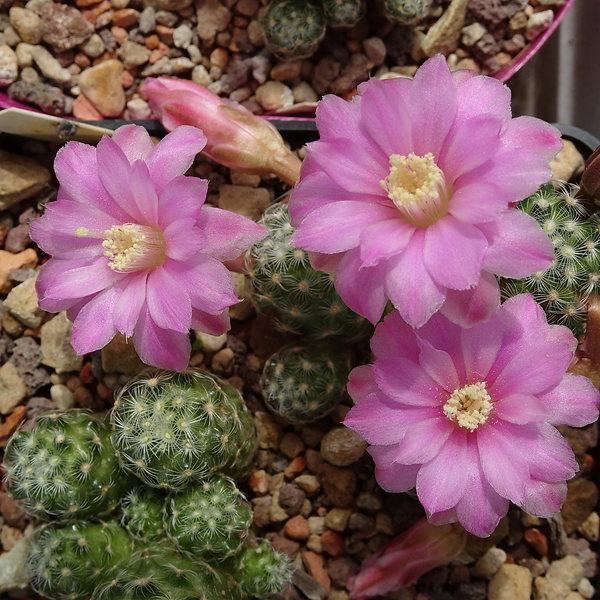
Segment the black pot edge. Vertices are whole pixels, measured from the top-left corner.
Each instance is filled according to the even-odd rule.
[[[559,130],[564,138],[573,142],[581,154],[587,159],[598,146],[600,146],[600,140],[590,133],[576,126],[554,123],[553,125]]]

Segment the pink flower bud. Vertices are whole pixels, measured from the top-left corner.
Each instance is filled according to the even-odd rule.
[[[251,174],[259,174],[271,172],[290,185],[294,185],[299,178],[300,159],[286,147],[281,136],[274,126],[266,120],[254,115],[242,106],[227,99],[221,98],[203,86],[187,80],[160,77],[146,79],[140,91],[146,97],[153,112],[169,132],[179,125],[191,125],[201,129],[208,139],[207,144],[203,151],[206,156],[227,167]]]
[[[466,542],[466,531],[457,523],[436,526],[429,524],[426,518],[422,518],[411,528],[397,537],[373,556],[365,560],[358,575],[350,580],[352,590],[350,595],[353,600],[364,600],[372,596],[385,594],[410,585],[418,580],[418,578],[433,568],[447,564],[463,550]]]

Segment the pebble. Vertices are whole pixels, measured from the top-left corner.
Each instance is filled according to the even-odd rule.
[[[71,73],[67,69],[63,68],[58,60],[43,46],[35,46],[32,50],[32,58],[44,76],[60,84],[64,84],[70,81],[71,77]]]
[[[442,54],[447,55],[456,50],[460,37],[461,31],[463,27],[469,0],[452,0],[452,1],[440,19],[428,30],[426,35],[421,42],[421,48],[425,55],[430,57],[437,53],[441,52]]]
[[[325,516],[325,524],[328,528],[338,532],[342,532],[346,529],[353,510],[340,508],[332,508]]]
[[[280,506],[284,509],[289,516],[295,516],[300,514],[304,502],[306,498],[305,493],[297,486],[293,484],[284,484],[279,491],[278,501]]]
[[[196,4],[197,28],[197,32],[200,38],[206,42],[211,42],[218,33],[224,31],[230,23],[231,17],[231,11],[218,0],[199,0]]]
[[[474,22],[469,25],[462,28],[461,33],[461,40],[463,45],[469,47],[473,45],[480,40],[487,31],[485,26],[478,22]]]
[[[33,575],[30,570],[28,563],[29,545],[28,539],[32,529],[26,532],[26,534],[11,550],[0,555],[0,594],[14,593],[27,587]]]
[[[346,555],[333,558],[328,561],[328,573],[331,579],[336,586],[343,588],[347,585],[350,578],[358,574],[360,570],[360,565],[350,557]]]
[[[567,482],[568,488],[567,498],[561,510],[563,518],[565,530],[568,536],[573,533],[587,518],[595,508],[598,501],[598,489],[594,483],[584,478],[577,478],[577,479]]]
[[[317,478],[313,475],[306,474],[298,476],[294,479],[294,483],[300,487],[304,492],[308,494],[312,494],[319,490],[321,486]]]
[[[563,582],[571,589],[575,589],[578,585],[584,575],[584,568],[580,561],[573,555],[568,555],[563,558],[552,562],[546,573],[546,579],[556,579]]]
[[[323,556],[311,551],[305,551],[301,553],[303,563],[313,579],[325,587],[326,595],[327,596],[331,593],[331,580],[325,567]]]
[[[128,115],[130,119],[135,120],[142,120],[151,118],[152,112],[147,102],[141,98],[135,98],[128,101],[126,106]]]
[[[571,592],[570,588],[562,581],[545,577],[536,577],[533,582],[534,596],[535,600],[565,600]]]
[[[300,455],[304,451],[305,447],[304,443],[299,435],[292,432],[287,432],[283,437],[281,441],[279,450],[286,456],[291,459],[295,458]]]
[[[279,505],[279,491],[277,490],[272,493],[271,499],[271,504],[268,512],[269,518],[271,522],[276,522],[287,521],[289,516],[285,510]]]
[[[104,41],[100,35],[95,32],[89,39],[86,43],[81,46],[81,50],[85,53],[85,55],[91,58],[96,58],[100,56],[105,52],[106,48]]]
[[[187,49],[192,42],[193,36],[193,30],[187,25],[183,24],[173,30],[173,43],[175,47],[180,48]]]
[[[54,52],[58,53],[66,51],[86,42],[94,32],[94,27],[90,22],[86,20],[82,13],[74,7],[52,2],[46,2],[41,9],[41,33],[43,41],[52,46]]]
[[[195,340],[202,342],[202,350],[206,353],[214,353],[222,349],[225,345],[227,341],[227,333],[217,336],[215,336],[199,331],[194,330]]]
[[[489,600],[529,600],[531,595],[532,588],[531,575],[527,568],[518,565],[504,563],[489,583],[488,590],[488,596]]]
[[[377,67],[383,64],[385,60],[387,51],[385,43],[380,37],[372,37],[364,40],[362,44],[365,54],[372,63]]]
[[[289,87],[280,81],[268,81],[258,87],[255,93],[257,102],[267,111],[275,111],[279,109],[283,109],[288,108],[294,104],[294,99],[292,91]]]
[[[29,224],[20,224],[15,227],[11,228],[7,233],[4,246],[6,250],[15,254],[24,250],[32,243],[29,233],[30,229]]]
[[[0,369],[0,414],[5,415],[10,414],[13,410],[27,395],[27,388],[16,367],[12,362],[6,362]]]
[[[0,45],[0,87],[5,87],[15,82],[19,74],[17,56],[14,50],[8,45]]]
[[[336,532],[332,530],[326,530],[321,536],[321,544],[324,551],[331,556],[335,557],[343,554],[345,550],[345,543],[343,538]]]
[[[507,556],[506,552],[500,548],[492,547],[477,561],[472,570],[472,574],[477,577],[489,580],[496,574],[502,565],[506,562]]]
[[[218,201],[217,200],[218,207],[247,217],[253,220],[258,220],[269,205],[272,199],[270,192],[265,188],[249,188],[245,186],[240,186],[225,184],[220,187]]]
[[[10,25],[14,28],[23,42],[35,45],[40,43],[42,37],[41,32],[41,24],[39,15],[33,11],[26,8],[22,8],[15,6],[9,9]]]
[[[31,67],[33,64],[33,52],[36,46],[29,44],[21,42],[16,46],[15,51],[19,68],[23,69],[27,67]],[[23,74],[21,72],[21,78],[23,78]]]
[[[13,28],[9,26],[3,32],[4,36],[4,40],[7,45],[11,47],[15,47],[15,46],[22,41],[18,34]]]
[[[83,70],[79,76],[78,84],[82,92],[104,117],[116,117],[121,115],[125,106],[125,94],[121,82],[121,78],[123,71],[123,63],[115,59],[110,59],[99,64]]]
[[[72,110],[73,99],[65,95],[61,89],[55,87],[41,82],[27,83],[22,80],[17,80],[8,88],[6,92],[9,98],[27,104],[32,104],[38,107],[45,113],[58,116],[70,114]]]
[[[524,540],[541,556],[546,556],[548,553],[548,538],[538,529],[534,527],[527,529],[524,533]]]
[[[122,334],[117,334],[101,351],[102,368],[105,373],[118,373],[128,375],[136,375],[147,367],[139,358],[132,343],[127,342]]]
[[[0,528],[0,543],[2,547],[5,552],[9,551],[17,544],[19,540],[23,538],[23,532],[19,529],[5,525]]]
[[[292,87],[292,91],[295,103],[311,102],[312,103],[317,102],[319,98],[317,94],[310,84],[304,81],[302,81],[296,85]]]
[[[343,467],[351,465],[361,458],[364,454],[368,445],[366,441],[357,433],[345,427],[341,427],[332,429],[326,433],[322,440],[320,449],[322,457],[334,466]]]
[[[41,325],[45,312],[41,310],[38,303],[38,299],[35,287],[36,277],[31,277],[13,288],[3,302],[4,307],[8,309],[14,317],[27,327],[34,329]]]
[[[78,356],[73,349],[70,342],[73,330],[73,325],[68,319],[64,310],[41,327],[41,341],[40,345],[42,353],[42,363],[55,369],[56,373],[60,373],[79,370],[83,363],[83,356]]]
[[[41,165],[33,158],[10,153],[0,150],[0,210],[4,210],[10,206],[20,201],[34,196],[50,181],[51,173],[47,168]]]
[[[5,446],[10,438],[19,426],[26,416],[26,406],[20,405],[15,407],[11,414],[7,416],[7,417],[0,427],[0,448]]]
[[[554,12],[551,10],[546,10],[544,11],[532,13],[527,22],[525,34],[526,39],[530,41],[534,40],[542,33],[549,28],[553,21],[554,17]]]
[[[309,538],[311,532],[306,518],[299,514],[287,520],[284,529],[286,535],[292,539],[301,541],[306,540]]]
[[[578,585],[577,590],[584,598],[589,599],[593,597],[596,591],[594,587],[588,578],[584,577]]]
[[[103,116],[83,94],[79,94],[75,100],[73,106],[73,117],[84,120],[102,120]]]
[[[115,11],[114,13],[112,21],[115,26],[126,28],[130,27],[136,24],[139,20],[140,14],[137,10],[130,8],[125,8]]]
[[[562,140],[563,146],[557,155],[552,160],[549,165],[551,169],[553,179],[557,179],[565,181],[570,181],[576,176],[581,174],[584,166],[584,158],[573,143],[569,140]]]
[[[38,257],[36,252],[33,248],[29,248],[17,254],[13,254],[4,250],[0,250],[0,293],[8,294],[14,285],[9,279],[9,273],[13,270],[19,269],[36,268],[38,261]],[[2,154],[0,150],[0,175],[3,175]],[[2,184],[0,179],[0,190]]]
[[[68,410],[75,406],[74,394],[63,384],[53,384],[50,389],[50,395],[53,402],[59,410]]]
[[[269,449],[278,450],[282,435],[281,427],[276,422],[272,416],[265,412],[259,411],[254,414],[254,422],[257,429],[258,443],[258,447],[264,449]]]
[[[578,530],[585,538],[591,542],[597,542],[600,536],[600,518],[597,512],[593,511],[587,518],[578,528]]]
[[[147,6],[140,14],[138,25],[140,32],[145,35],[152,33],[156,27],[156,14],[155,9],[151,6]]]
[[[321,541],[321,536],[315,534],[311,534],[308,539],[306,543],[307,549],[320,554],[323,552],[323,547]]]

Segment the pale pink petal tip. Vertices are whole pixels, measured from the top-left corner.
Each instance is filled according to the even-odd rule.
[[[181,371],[187,367],[191,350],[189,332],[191,327],[218,336],[229,328],[228,308],[238,302],[232,276],[221,262],[237,257],[265,234],[264,229],[248,218],[204,205],[208,182],[183,175],[207,140],[199,129],[188,126],[178,127],[155,146],[144,128],[129,124],[115,131],[113,138],[104,137],[97,148],[78,143],[69,143],[56,157],[56,170],[60,183],[59,200],[47,206],[45,214],[32,224],[32,233],[42,248],[54,256],[42,267],[37,283],[40,306],[49,311],[67,310],[69,318],[74,319],[73,347],[79,355],[103,348],[119,332],[132,339],[141,359],[149,365]]]
[[[597,420],[600,392],[584,377],[566,372],[575,351],[571,339],[555,326],[548,326],[544,314],[531,295],[518,295],[496,309],[486,321],[463,331],[440,313],[419,329],[410,329],[397,313],[391,313],[377,328],[371,345],[376,358],[372,365],[360,366],[351,373],[348,389],[356,404],[348,413],[344,423],[373,445],[368,449],[375,462],[377,482],[389,492],[403,492],[414,487],[432,523],[441,524],[457,521],[468,531],[481,538],[491,534],[512,502],[532,514],[547,518],[559,510],[565,497],[565,481],[573,477],[579,469],[572,450],[555,425],[584,426]]]
[[[551,178],[549,162],[561,145],[556,128],[530,117],[511,118],[509,89],[490,78],[469,73],[452,74],[442,54],[423,62],[413,79],[371,80],[361,84],[350,102],[326,95],[316,108],[320,139],[308,145],[300,179],[289,200],[296,245],[314,254],[314,268],[324,268],[336,275],[336,289],[348,306],[376,324],[389,300],[411,327],[421,327],[439,310],[464,327],[486,320],[499,303],[498,287],[489,280],[492,275],[522,278],[549,267],[553,250],[545,233],[535,221],[513,207]]]

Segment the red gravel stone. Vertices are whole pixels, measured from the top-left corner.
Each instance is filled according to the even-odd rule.
[[[541,556],[546,556],[548,553],[548,539],[539,529],[535,528],[528,528],[524,533],[524,538],[527,543]]]
[[[136,10],[131,8],[125,8],[115,11],[113,18],[113,22],[115,26],[126,28],[130,27],[138,22],[140,17],[140,13]]]
[[[299,456],[293,459],[284,470],[284,474],[287,478],[291,479],[302,473],[306,467],[307,461],[304,456]]]
[[[266,537],[272,544],[276,550],[289,556],[292,560],[296,557],[300,547],[299,543],[282,536],[280,536],[275,533],[269,533]]]
[[[310,575],[319,583],[325,587],[326,593],[326,597],[329,596],[331,589],[331,581],[324,565],[324,557],[312,551],[302,552],[302,560]]]
[[[260,494],[264,494],[268,491],[269,483],[269,477],[265,470],[257,470],[252,473],[250,477],[248,482],[250,486],[253,491]]]
[[[284,529],[287,536],[295,540],[307,540],[310,535],[310,530],[308,522],[306,518],[299,514],[293,517],[286,522]]]
[[[10,415],[6,417],[6,419],[0,428],[0,447],[4,447],[11,436],[25,417],[26,413],[26,407],[22,405],[16,407]]]
[[[326,530],[321,536],[321,540],[322,546],[324,551],[331,556],[339,556],[344,553],[345,549],[345,544],[343,539],[337,532],[330,530]]]

